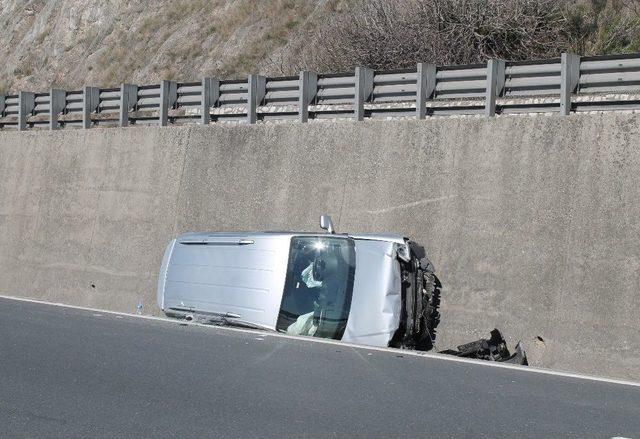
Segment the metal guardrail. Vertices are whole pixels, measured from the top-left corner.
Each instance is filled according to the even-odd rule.
[[[615,111],[640,109],[640,54],[588,57],[564,53],[560,58],[536,61],[514,62],[492,59],[483,64],[460,66],[439,66],[421,62],[413,69],[378,71],[358,66],[353,73],[319,75],[308,71],[289,77],[268,77],[253,75],[241,80],[224,80],[205,78],[198,82],[183,82],[163,81],[159,84],[144,85],[124,84],[115,88],[86,87],[82,90],[68,91],[53,89],[46,93],[21,92],[11,95],[0,95],[0,129],[28,130],[42,128],[53,129],[75,127],[185,124],[231,121],[253,123],[275,120],[296,120],[307,123],[310,119],[347,118],[358,120],[370,118],[414,117],[419,119],[442,115],[485,115],[550,112],[563,115],[583,111]]]

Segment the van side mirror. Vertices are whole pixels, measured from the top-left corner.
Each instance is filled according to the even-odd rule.
[[[320,227],[325,230],[327,230],[328,233],[333,234],[335,233],[332,221],[329,215],[324,215],[324,214],[320,216]]]

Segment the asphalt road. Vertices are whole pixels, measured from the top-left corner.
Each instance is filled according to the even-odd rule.
[[[537,373],[406,354],[285,338],[252,332],[226,330],[10,300],[0,298],[0,436],[5,437],[326,437],[519,437],[640,438],[640,386]]]

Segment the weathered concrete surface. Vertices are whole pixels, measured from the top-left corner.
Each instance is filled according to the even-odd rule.
[[[132,312],[140,299],[146,312],[155,312],[155,280],[165,244],[177,233],[199,230],[286,229],[317,230],[317,216],[325,211],[331,214],[341,231],[398,231],[425,244],[443,282],[442,318],[437,341],[441,349],[484,335],[495,326],[503,330],[512,343],[522,338],[536,366],[640,380],[640,151],[638,147],[640,116],[627,114],[556,117],[508,117],[489,120],[476,118],[266,125],[108,129],[28,133],[0,133],[0,293]]]

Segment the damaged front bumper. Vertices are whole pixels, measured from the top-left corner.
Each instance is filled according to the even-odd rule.
[[[491,330],[490,339],[480,339],[457,347],[457,350],[446,350],[438,352],[443,354],[454,355],[460,357],[470,358],[508,363],[522,365],[528,365],[526,354],[523,347],[522,342],[519,341],[516,345],[513,353],[510,352],[504,338],[498,329]]]

